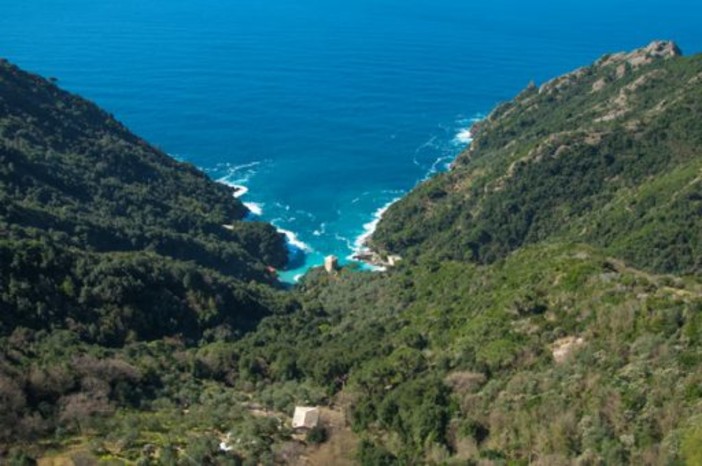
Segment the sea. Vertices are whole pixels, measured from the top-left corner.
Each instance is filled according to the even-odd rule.
[[[334,255],[349,264],[385,209],[423,180],[446,169],[455,156],[470,144],[470,126],[502,101],[508,100],[532,81],[539,83],[593,61],[603,54],[642,47],[654,39],[674,39],[685,53],[702,52],[702,1],[674,0],[517,1],[513,0],[163,0],[0,0],[0,56],[41,75],[56,78],[61,86],[98,103],[141,136],[174,157],[203,169],[213,180],[241,187],[237,193],[250,210],[249,219],[272,222],[286,236],[292,253],[290,266],[280,276],[292,283],[328,255]]]

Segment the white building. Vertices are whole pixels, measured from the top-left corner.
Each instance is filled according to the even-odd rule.
[[[305,407],[299,406],[295,408],[292,424],[293,429],[311,429],[318,426],[319,422],[319,409],[315,407]]]
[[[325,257],[324,263],[324,267],[328,274],[329,273],[334,273],[338,268],[338,259],[335,255],[332,255]]]

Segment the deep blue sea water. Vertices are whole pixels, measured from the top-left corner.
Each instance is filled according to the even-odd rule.
[[[464,131],[472,121],[534,80],[538,83],[588,63],[604,53],[637,48],[654,39],[675,39],[686,54],[702,51],[702,3],[697,1],[593,0],[587,2],[435,0],[153,0],[0,0],[0,55],[31,71],[57,78],[62,86],[97,102],[139,134],[176,157],[206,170],[212,178],[249,188],[241,199],[262,217],[286,231],[308,250],[303,262],[283,276],[289,280],[331,253],[345,259],[381,209],[429,175],[443,168],[467,143]]]

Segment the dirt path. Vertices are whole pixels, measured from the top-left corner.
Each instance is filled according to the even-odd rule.
[[[327,441],[320,445],[311,445],[306,448],[298,459],[294,464],[297,466],[350,466],[356,464],[355,455],[358,442],[358,438],[347,423],[343,408],[338,407],[334,409],[326,408],[320,408],[320,416],[321,424],[327,429],[328,437]]]

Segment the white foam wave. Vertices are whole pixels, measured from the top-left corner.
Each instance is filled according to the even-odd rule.
[[[297,235],[293,232],[279,227],[275,225],[277,230],[277,231],[285,235],[287,243],[291,246],[305,252],[311,252],[314,250],[310,246],[299,239]]]
[[[467,145],[471,143],[473,139],[473,135],[471,129],[472,128],[464,128],[460,130],[457,133],[454,138],[454,143]]]
[[[243,202],[244,206],[253,214],[257,216],[261,216],[263,212],[263,204],[259,203],[251,202]]]
[[[225,171],[226,173],[221,179],[232,181],[241,180],[248,180],[256,170],[251,170],[255,167],[261,164],[260,160],[239,165],[227,163],[216,167],[216,171]]]
[[[353,251],[355,248],[354,242],[347,238],[337,233],[336,232],[335,237],[335,238],[340,241],[345,243],[349,249]],[[355,253],[353,253],[346,257],[349,259],[352,259]]]
[[[230,183],[219,181],[221,182],[236,189],[234,193],[234,197],[239,198],[249,192],[249,190],[246,186],[233,184],[234,183]]]
[[[437,143],[437,136],[431,136],[428,140],[415,149],[415,153],[417,153],[423,150],[424,149],[435,149],[440,146]]]
[[[242,196],[248,192],[248,188],[244,184],[248,182],[255,173],[253,168],[261,164],[260,160],[239,165],[227,164],[218,165],[215,171],[226,171],[225,175],[220,177],[216,181],[237,189],[234,195],[238,198]]]
[[[233,195],[236,198],[241,198],[249,192],[249,188],[245,185],[256,172],[252,169],[262,163],[259,161],[256,161],[238,165],[228,163],[218,164],[212,171],[222,172],[226,171],[225,175],[220,177],[216,181],[236,189]],[[254,202],[243,202],[244,206],[249,210],[249,216],[260,217],[263,212],[263,204]]]
[[[326,233],[326,223],[322,222],[324,223],[321,223],[319,228],[313,231],[313,235],[316,236],[321,236]]]
[[[169,156],[179,162],[183,163],[187,162],[187,158],[184,156],[180,154],[170,153],[168,153]]]
[[[437,136],[431,136],[428,140],[416,148],[414,152],[413,159],[413,164],[421,168],[424,162],[419,160],[423,158],[422,154],[435,151],[441,149],[440,145],[436,143],[437,139]]]
[[[372,220],[363,225],[363,232],[353,241],[353,251],[349,258],[362,253],[368,252],[367,241],[375,231],[384,213],[389,209],[391,205],[398,201],[401,197],[397,197],[376,210],[373,214]]]
[[[432,165],[430,170],[429,175],[435,174],[441,170],[446,170],[450,167],[451,161],[455,158],[452,156],[441,156],[436,159]]]
[[[470,144],[473,140],[473,136],[472,129],[474,124],[484,119],[486,115],[479,113],[470,118],[459,118],[456,122],[456,124],[459,128],[455,135],[452,142],[456,145],[466,145]]]
[[[255,161],[251,162],[239,165],[230,165],[230,169],[234,172],[239,171],[243,169],[251,168],[259,165],[262,163],[259,161]]]

